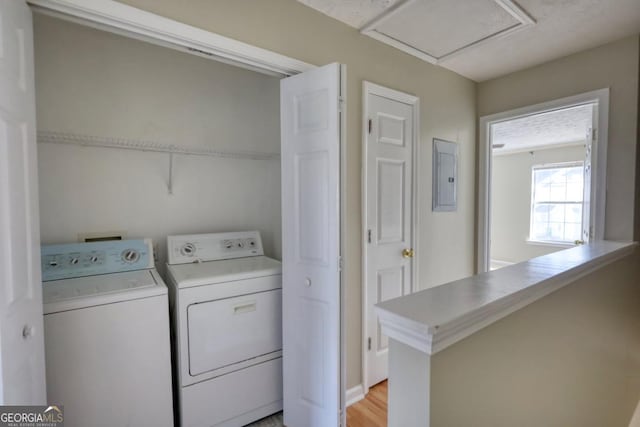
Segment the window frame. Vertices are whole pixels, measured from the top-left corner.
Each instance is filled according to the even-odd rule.
[[[534,224],[534,215],[536,204],[578,204],[578,201],[559,201],[554,203],[553,201],[535,202],[535,188],[536,184],[535,175],[537,170],[561,169],[565,169],[579,167],[583,169],[582,181],[583,191],[582,197],[579,203],[581,207],[581,218],[580,227],[584,229],[584,161],[580,160],[578,161],[560,162],[535,165],[531,167],[531,195],[529,226],[529,234],[527,242],[533,244],[566,247],[571,247],[575,246],[575,241],[563,240],[547,240],[534,238],[533,234]]]

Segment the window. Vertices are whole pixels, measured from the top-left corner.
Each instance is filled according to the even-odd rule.
[[[581,239],[582,233],[583,201],[584,167],[582,162],[540,166],[534,166],[532,173],[532,207],[530,233],[530,240],[549,242],[573,242]]]

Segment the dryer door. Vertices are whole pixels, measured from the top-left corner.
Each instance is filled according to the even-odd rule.
[[[194,376],[281,350],[282,346],[282,298],[281,289],[188,305],[187,309],[189,348],[189,375]]]

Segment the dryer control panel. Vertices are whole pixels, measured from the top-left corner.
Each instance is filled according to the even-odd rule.
[[[152,243],[151,239],[137,239],[135,240],[121,240],[81,243],[47,245],[41,246],[42,280],[47,281],[97,275],[154,268]]]
[[[241,258],[264,255],[260,234],[258,231],[218,233],[184,235],[168,236],[167,240],[168,256],[168,264],[180,264],[228,259]]]

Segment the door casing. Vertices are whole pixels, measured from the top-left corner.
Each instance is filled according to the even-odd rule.
[[[591,186],[591,216],[590,221],[593,228],[591,240],[603,240],[605,224],[607,148],[608,140],[609,89],[605,88],[580,94],[481,117],[479,121],[479,169],[478,192],[477,259],[476,274],[489,271],[490,256],[491,186],[492,154],[490,130],[491,124],[510,120],[522,117],[590,103],[598,103],[597,123],[592,124],[597,129],[596,146],[592,154],[594,159],[593,164]]]
[[[274,76],[291,76],[317,67],[290,57],[236,40],[112,0],[26,0],[30,7],[35,11],[80,24],[195,55]]]
[[[368,99],[370,95],[376,95],[411,105],[413,114],[412,189],[412,233],[413,249],[417,255],[412,262],[412,288],[409,292],[413,292],[418,288],[416,284],[419,277],[418,261],[420,254],[418,235],[419,237],[419,182],[420,170],[419,166],[420,150],[420,127],[419,98],[415,96],[366,81],[364,80],[362,106],[363,110],[362,131],[362,174],[361,178],[362,204],[361,220],[362,226],[361,240],[362,244],[362,335],[362,387],[363,397],[367,393],[370,387],[367,355],[367,342],[370,332],[368,328],[368,308],[367,304],[369,299],[367,283],[368,283],[367,264],[368,247],[367,234],[368,227],[367,220],[367,193],[368,189],[367,176],[368,151],[367,147],[368,135],[368,122],[370,115],[368,108]]]

